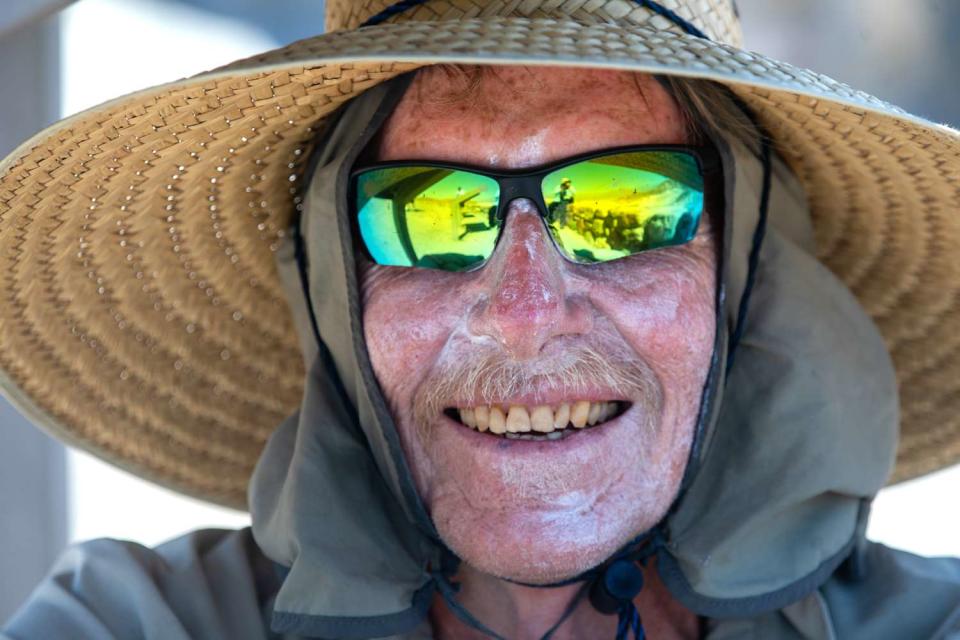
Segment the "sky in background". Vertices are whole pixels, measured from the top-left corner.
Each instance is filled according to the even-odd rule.
[[[945,46],[960,17],[959,2],[862,0],[791,2],[738,0],[744,18],[748,47],[803,66],[810,66],[918,112],[955,125],[960,123],[960,83],[955,83]],[[63,114],[71,114],[122,94],[203,71],[278,45],[290,32],[272,21],[266,28],[165,0],[82,0],[63,14]],[[69,454],[71,540],[105,536],[132,539],[151,545],[197,527],[217,526],[238,527],[250,522],[245,514],[209,506],[156,487],[81,453]],[[960,466],[883,491],[875,503],[869,534],[874,539],[923,554],[960,556],[960,524],[944,505],[953,504],[960,484]],[[274,15],[284,11],[285,1],[273,0]]]

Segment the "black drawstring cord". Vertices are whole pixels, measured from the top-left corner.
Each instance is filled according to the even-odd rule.
[[[748,260],[748,273],[739,305],[736,325],[730,336],[726,366],[727,373],[731,370],[737,349],[745,330],[750,298],[754,287],[758,271],[760,252],[765,235],[767,223],[772,180],[771,155],[771,145],[768,137],[764,131],[761,135],[761,150],[760,154],[763,171],[763,178],[760,198],[759,215]]]
[[[707,36],[699,29],[673,11],[652,0],[633,0],[639,5],[657,14],[666,18],[678,26],[690,35],[709,40]],[[427,0],[400,0],[367,19],[360,27],[365,27],[379,24],[392,17],[414,7],[423,4]]]
[[[601,613],[618,615],[618,625],[615,640],[628,640],[631,630],[636,640],[643,640],[645,633],[634,599],[641,592],[644,583],[642,570],[634,559],[621,559],[611,564],[593,584],[590,593],[591,605]]]
[[[703,32],[688,21],[682,18],[676,13],[660,4],[651,0],[633,0],[642,6],[666,18],[684,30],[687,34],[704,39],[710,40]]]
[[[380,12],[372,16],[359,26],[359,28],[376,25],[396,15],[405,11],[410,8],[423,4],[427,0],[401,0],[389,6]]]
[[[629,631],[633,631],[636,640],[645,640],[645,631],[640,621],[639,614],[635,606],[631,603],[629,611],[626,611],[620,616],[616,640],[627,640]]]
[[[540,640],[550,640],[559,627],[565,622],[584,598],[588,597],[592,606],[599,612],[607,615],[618,614],[618,624],[615,640],[629,640],[631,632],[635,640],[645,640],[646,635],[639,612],[633,602],[644,586],[642,566],[664,546],[664,538],[658,528],[633,540],[603,565],[562,582],[545,585],[535,585],[512,581],[523,586],[539,588],[551,588],[583,582],[557,622],[542,636]],[[461,585],[451,579],[460,562],[450,553],[439,570],[431,572],[439,593],[454,614],[465,624],[496,640],[505,639],[482,623],[455,599]]]
[[[618,626],[615,640],[628,640],[631,632],[636,640],[645,640],[645,632],[641,618],[634,602],[644,586],[643,568],[648,560],[666,545],[659,527],[637,539],[605,564],[593,581],[590,590],[590,601],[594,608],[602,613],[618,614]]]
[[[443,571],[439,571],[432,574],[438,588],[439,592],[453,613],[465,624],[496,640],[505,640],[504,638],[489,628],[481,622],[456,600],[456,595],[460,589],[460,584],[451,580]]]

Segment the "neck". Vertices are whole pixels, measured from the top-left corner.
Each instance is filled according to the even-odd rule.
[[[502,637],[514,640],[539,640],[562,616],[583,584],[577,583],[562,587],[543,588],[527,587],[502,580],[480,572],[463,563],[454,579],[462,585],[457,600],[478,620]],[[700,634],[697,616],[683,608],[669,593],[657,575],[654,562],[650,561],[644,571],[645,586],[634,602],[641,616],[647,636],[663,640],[684,640],[697,638]],[[578,638],[615,638],[618,618],[596,612],[585,596],[567,619],[552,636],[552,640],[570,640]],[[441,596],[436,595],[430,613],[434,636],[440,640],[488,640],[487,636],[463,623],[449,608]]]

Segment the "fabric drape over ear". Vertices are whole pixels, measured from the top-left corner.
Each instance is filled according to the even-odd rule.
[[[719,391],[721,400],[715,423],[707,426],[700,445],[696,475],[667,520],[667,550],[658,563],[664,580],[676,597],[695,612],[711,616],[745,616],[784,607],[822,584],[862,538],[869,501],[884,484],[893,466],[898,424],[898,394],[892,363],[877,329],[850,292],[816,259],[811,222],[802,188],[786,166],[775,157],[771,162],[766,226],[744,322],[744,333]],[[726,204],[724,251],[724,330],[728,338],[738,321],[739,306],[747,285],[749,255],[755,244],[765,167],[759,157],[731,136],[718,144],[724,157]]]
[[[345,200],[346,177],[354,158],[373,135],[406,87],[406,78],[374,87],[351,102],[324,135],[313,161],[317,164],[304,199],[303,216],[298,233],[291,234],[277,255],[281,277],[288,289],[307,363],[304,399],[300,409],[273,434],[255,472],[249,491],[254,535],[266,554],[285,569],[285,578],[275,602],[272,629],[325,637],[377,637],[409,632],[423,622],[434,588],[427,568],[438,565],[440,549],[434,542],[432,527],[416,496],[393,424],[371,370],[363,342],[351,236],[345,216],[337,214],[338,202]]]

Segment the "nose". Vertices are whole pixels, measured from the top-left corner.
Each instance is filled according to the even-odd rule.
[[[534,359],[551,339],[565,335],[585,334],[592,329],[592,318],[585,298],[568,290],[571,281],[568,265],[553,245],[534,204],[530,200],[518,199],[510,204],[500,240],[492,256],[481,271],[479,285],[484,292],[468,319],[468,327],[472,334],[493,338],[512,357],[519,360]]]

